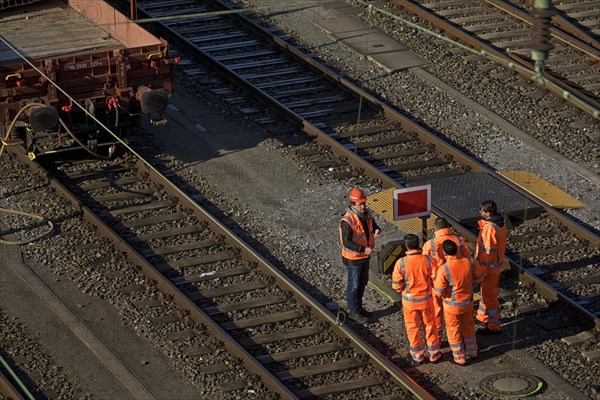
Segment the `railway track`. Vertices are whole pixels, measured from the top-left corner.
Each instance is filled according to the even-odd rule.
[[[326,168],[337,179],[347,179],[350,173],[345,169],[348,163],[364,170],[370,176],[381,181],[385,187],[398,187],[420,183],[434,183],[434,214],[449,218],[461,233],[473,239],[473,221],[460,218],[448,211],[453,206],[442,200],[443,193],[438,192],[436,205],[436,185],[473,183],[480,179],[498,184],[499,193],[517,193],[527,199],[531,211],[525,216],[516,214],[511,216],[515,226],[511,233],[508,261],[523,281],[533,285],[547,298],[560,301],[580,317],[589,326],[600,326],[598,287],[600,276],[596,271],[600,261],[600,240],[596,235],[443,141],[411,119],[392,109],[318,63],[270,31],[263,29],[241,14],[169,21],[162,24],[165,34],[199,59],[222,73],[239,88],[248,91],[244,96],[227,86],[212,90],[260,124],[272,124],[275,120],[274,114],[265,114],[258,100],[300,126],[323,146],[337,154],[329,160],[319,160],[317,167]],[[177,12],[181,14],[228,9],[218,1],[210,1],[210,6],[200,6],[198,2],[180,1],[139,2],[140,12],[150,18]],[[300,155],[310,158],[320,154],[317,148],[298,151]]]
[[[433,397],[345,325],[343,313],[337,319],[206,211],[152,167],[140,160],[116,160],[112,162],[90,162],[83,166],[66,164],[50,167],[37,162],[28,162],[24,154],[17,153],[19,160],[26,163],[81,212],[85,220],[92,223],[139,267],[148,278],[157,282],[157,287],[174,301],[194,321],[219,340],[228,352],[241,360],[248,371],[258,376],[269,390],[284,398],[307,398],[333,395],[351,398],[371,396],[429,399]],[[194,332],[175,325],[169,336],[183,338],[194,336]],[[213,365],[212,369],[228,369],[228,365]],[[174,316],[158,317],[165,323]]]
[[[506,1],[499,0],[481,1],[456,1],[450,0],[419,2],[408,0],[394,0],[393,3],[407,10],[471,47],[494,55],[508,62],[517,62],[534,72],[535,66],[531,58],[531,46],[533,42],[533,26],[535,19],[532,15],[520,8]],[[597,110],[600,106],[600,53],[598,40],[574,24],[567,24],[566,19],[559,14],[554,20],[562,29],[550,27],[551,40],[549,42],[554,46],[545,62],[544,78],[556,84],[559,89],[550,91],[557,97],[564,98],[564,89]],[[535,73],[520,74],[527,79],[535,81]],[[594,15],[593,6],[588,6],[593,10],[584,12],[583,15]],[[583,14],[573,14],[578,17]]]
[[[597,3],[593,1],[560,0],[552,2],[557,11],[557,15],[553,16],[552,21],[557,26],[588,44],[598,49],[599,44],[598,40],[600,36],[600,10]],[[522,1],[520,5],[519,1],[511,1],[514,3],[530,10],[533,8],[534,2],[530,1]]]

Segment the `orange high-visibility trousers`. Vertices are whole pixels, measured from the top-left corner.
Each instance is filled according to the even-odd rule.
[[[422,324],[424,326],[425,340],[427,344],[427,349],[430,359],[436,359],[440,351],[440,343],[435,323],[435,319],[432,306],[424,309],[412,309],[406,306],[403,301],[403,312],[406,331],[410,346],[410,356],[417,362],[424,362],[425,347],[421,339],[420,328]]]
[[[502,268],[500,267],[492,268],[484,267],[484,278],[481,284],[481,297],[477,314],[477,319],[486,324],[490,330],[499,331],[501,330],[501,315],[498,294],[499,281]]]
[[[463,307],[459,314],[449,313],[448,308],[444,309],[444,315],[448,340],[449,345],[452,351],[454,361],[459,364],[465,364],[467,361],[467,354],[472,358],[476,358],[478,354],[478,349],[476,340],[474,323],[472,318],[473,312],[473,304]]]

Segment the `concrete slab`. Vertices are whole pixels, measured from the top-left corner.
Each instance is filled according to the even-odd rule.
[[[397,52],[408,49],[404,45],[379,32],[359,31],[360,34],[343,33],[342,42],[347,46],[358,52],[367,56],[377,55],[382,53]]]
[[[571,336],[562,338],[561,340],[569,345],[575,345],[583,343],[593,338],[594,336],[591,332],[585,331],[583,331],[576,335]]]
[[[376,63],[388,72],[392,72],[403,69],[427,64],[427,61],[411,51],[403,44],[385,34],[381,30],[371,27],[353,15],[348,15],[336,14],[336,9],[331,9],[326,6],[318,8],[315,12],[319,15],[330,15],[330,18],[319,18],[314,23],[328,33],[330,37],[339,41],[346,46]]]
[[[586,357],[588,361],[595,361],[600,359],[600,349],[596,349],[594,350],[582,352],[582,355]]]
[[[371,27],[352,15],[335,15],[335,11],[331,11],[331,18],[321,18],[316,20],[315,24],[322,28],[326,32],[341,39],[354,32],[369,31],[372,33],[379,32],[379,29]],[[327,9],[324,7],[320,7],[320,9]]]
[[[381,67],[388,72],[393,72],[408,68],[426,65],[428,62],[416,54],[409,50],[405,50],[401,51],[397,51],[377,54],[367,56],[368,59],[376,63]]]

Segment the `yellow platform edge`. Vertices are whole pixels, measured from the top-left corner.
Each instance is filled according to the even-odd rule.
[[[561,209],[570,208],[581,208],[586,207],[586,205],[559,188],[537,175],[529,171],[517,170],[510,171],[505,170],[496,171],[525,190],[549,204],[553,207]]]

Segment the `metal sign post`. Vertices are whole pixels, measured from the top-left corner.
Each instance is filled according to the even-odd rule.
[[[422,238],[423,244],[428,240],[427,229],[427,224],[428,216],[423,216],[422,218],[421,216],[422,224]]]

